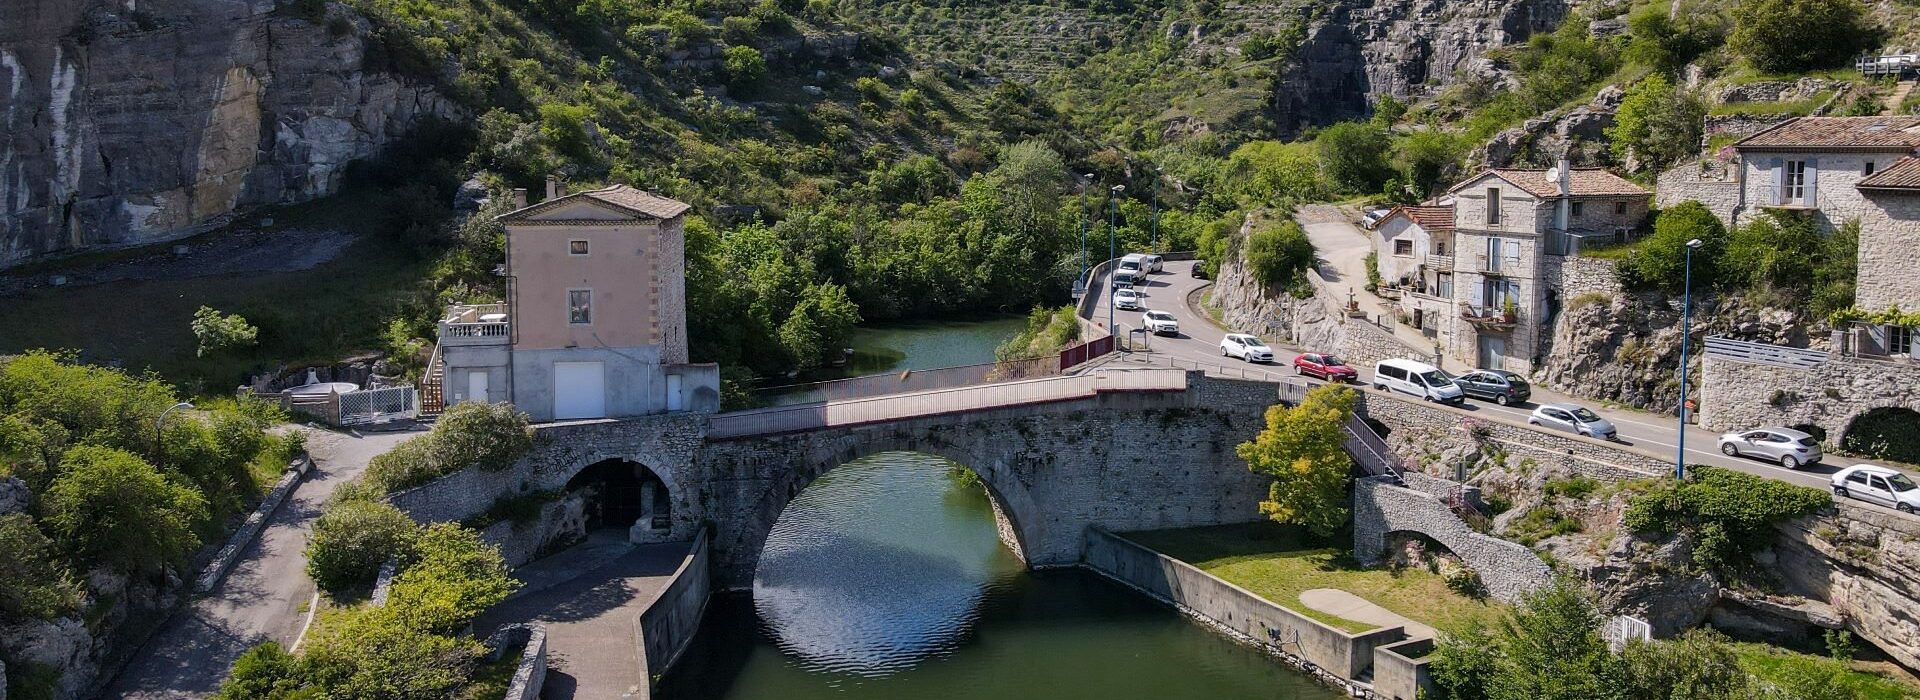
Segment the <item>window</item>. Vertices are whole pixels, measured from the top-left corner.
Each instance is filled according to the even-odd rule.
[[[1887,349],[1888,353],[1894,355],[1913,355],[1913,329],[1908,327],[1888,325],[1886,329]]]
[[[1485,270],[1497,273],[1502,269],[1502,258],[1503,248],[1501,238],[1488,238],[1487,242]]]
[[[569,240],[569,255],[576,256],[584,256],[589,254],[589,242],[586,240]]]
[[[1573,201],[1570,206],[1570,213],[1572,217],[1578,217],[1583,216],[1584,202],[1578,201]]]
[[[1513,302],[1517,308],[1520,296],[1518,284],[1510,280],[1485,280],[1483,284],[1483,298],[1487,307],[1494,312],[1503,310],[1508,302]]]
[[[1491,225],[1501,225],[1501,210],[1500,191],[1498,187],[1486,189],[1486,224]]]
[[[1442,256],[1447,255],[1447,246],[1445,240],[1434,240],[1432,243],[1432,254]]]
[[[1801,202],[1805,199],[1805,189],[1807,173],[1807,161],[1787,161],[1784,166],[1781,187],[1782,203]]]
[[[1435,296],[1443,298],[1452,298],[1453,294],[1453,275],[1448,272],[1436,273]]]
[[[1408,256],[1412,255],[1412,241],[1407,239],[1396,239],[1394,242],[1394,255],[1399,256]]]
[[[1875,161],[1864,161],[1862,172],[1862,177],[1873,175],[1876,171]]]
[[[1628,212],[1628,203],[1624,201],[1617,201],[1614,206],[1614,214],[1617,216],[1625,216]]]
[[[592,323],[592,290],[568,290],[568,306],[569,324],[576,325],[586,325]]]

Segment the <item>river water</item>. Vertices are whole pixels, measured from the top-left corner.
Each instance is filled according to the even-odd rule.
[[[999,540],[985,490],[961,477],[952,462],[918,453],[886,453],[840,466],[800,493],[782,514],[767,541],[751,595],[716,596],[698,639],[658,689],[662,700],[1088,699],[1221,700],[1243,698],[1329,700],[1340,696],[1255,650],[1234,643],[1136,592],[1081,570],[1028,572]]]

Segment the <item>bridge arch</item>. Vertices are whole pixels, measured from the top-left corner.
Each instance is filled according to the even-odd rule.
[[[590,503],[589,521],[595,520],[597,515],[608,521],[599,524],[610,527],[622,525],[611,520],[634,516],[627,524],[638,542],[690,540],[698,529],[699,519],[694,516],[695,507],[674,463],[650,452],[613,449],[589,448],[570,455],[553,475],[554,480],[564,482],[557,487],[570,495],[596,489],[602,501],[597,507]]]
[[[1912,401],[1882,401],[1867,405],[1847,416],[1832,442],[1846,452],[1906,462],[1920,460],[1920,398]]]

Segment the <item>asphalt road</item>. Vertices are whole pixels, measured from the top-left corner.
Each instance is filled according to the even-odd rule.
[[[1210,282],[1191,277],[1192,262],[1168,262],[1161,273],[1149,275],[1146,282],[1135,289],[1143,294],[1146,308],[1172,313],[1181,324],[1178,336],[1147,336],[1149,355],[1162,364],[1170,357],[1182,364],[1200,364],[1211,373],[1237,378],[1244,372],[1267,373],[1251,377],[1276,379],[1293,375],[1291,364],[1297,354],[1314,350],[1292,346],[1263,338],[1276,352],[1275,363],[1253,365],[1222,355],[1219,345],[1226,332],[1197,308],[1188,308],[1187,295]],[[1572,403],[1589,407],[1615,424],[1621,444],[1648,450],[1669,459],[1677,451],[1678,435],[1675,418],[1641,411],[1601,407],[1598,402],[1575,398],[1534,385],[1531,402],[1505,407],[1471,398],[1460,408],[1524,424],[1533,409],[1542,403]],[[1821,462],[1792,471],[1768,462],[1723,456],[1716,446],[1719,434],[1690,425],[1686,433],[1686,462],[1720,466],[1818,488],[1828,488],[1830,474],[1864,460],[1830,456]],[[1142,312],[1114,310],[1114,320],[1122,335],[1141,327]],[[1103,277],[1095,283],[1095,321],[1105,326],[1107,318],[1107,284]],[[1372,367],[1358,367],[1363,390],[1371,391]]]

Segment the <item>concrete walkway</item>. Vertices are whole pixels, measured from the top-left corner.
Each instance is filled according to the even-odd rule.
[[[311,525],[335,487],[360,475],[372,458],[420,432],[357,434],[308,429],[307,448],[315,463],[315,470],[295,491],[223,581],[210,592],[174,614],[132,657],[101,697],[149,700],[200,698],[215,692],[234,660],[249,647],[268,640],[290,646],[304,626],[315,588],[305,572],[304,550]]]
[[[648,697],[649,674],[640,645],[639,620],[641,613],[656,599],[690,551],[688,542],[637,546],[625,543],[625,531],[606,530],[595,533],[587,542],[523,567],[513,574],[527,586],[511,598],[483,614],[475,624],[476,634],[483,637],[504,624],[537,621],[545,625],[551,667],[541,695],[548,700],[612,700]]]
[[[1308,235],[1319,259],[1316,269],[1331,288],[1344,298],[1349,293],[1366,316],[1414,351],[1431,354],[1436,342],[1414,327],[1392,321],[1399,305],[1366,290],[1365,257],[1374,250],[1371,235],[1353,223],[1356,217],[1334,205],[1311,205],[1302,208],[1297,218]],[[1442,358],[1442,369],[1457,374],[1474,369],[1449,356]]]
[[[1306,590],[1299,595],[1300,603],[1310,609],[1352,621],[1384,627],[1400,625],[1411,638],[1435,638],[1436,632],[1432,627],[1412,620],[1349,592],[1338,589],[1319,588]]]

